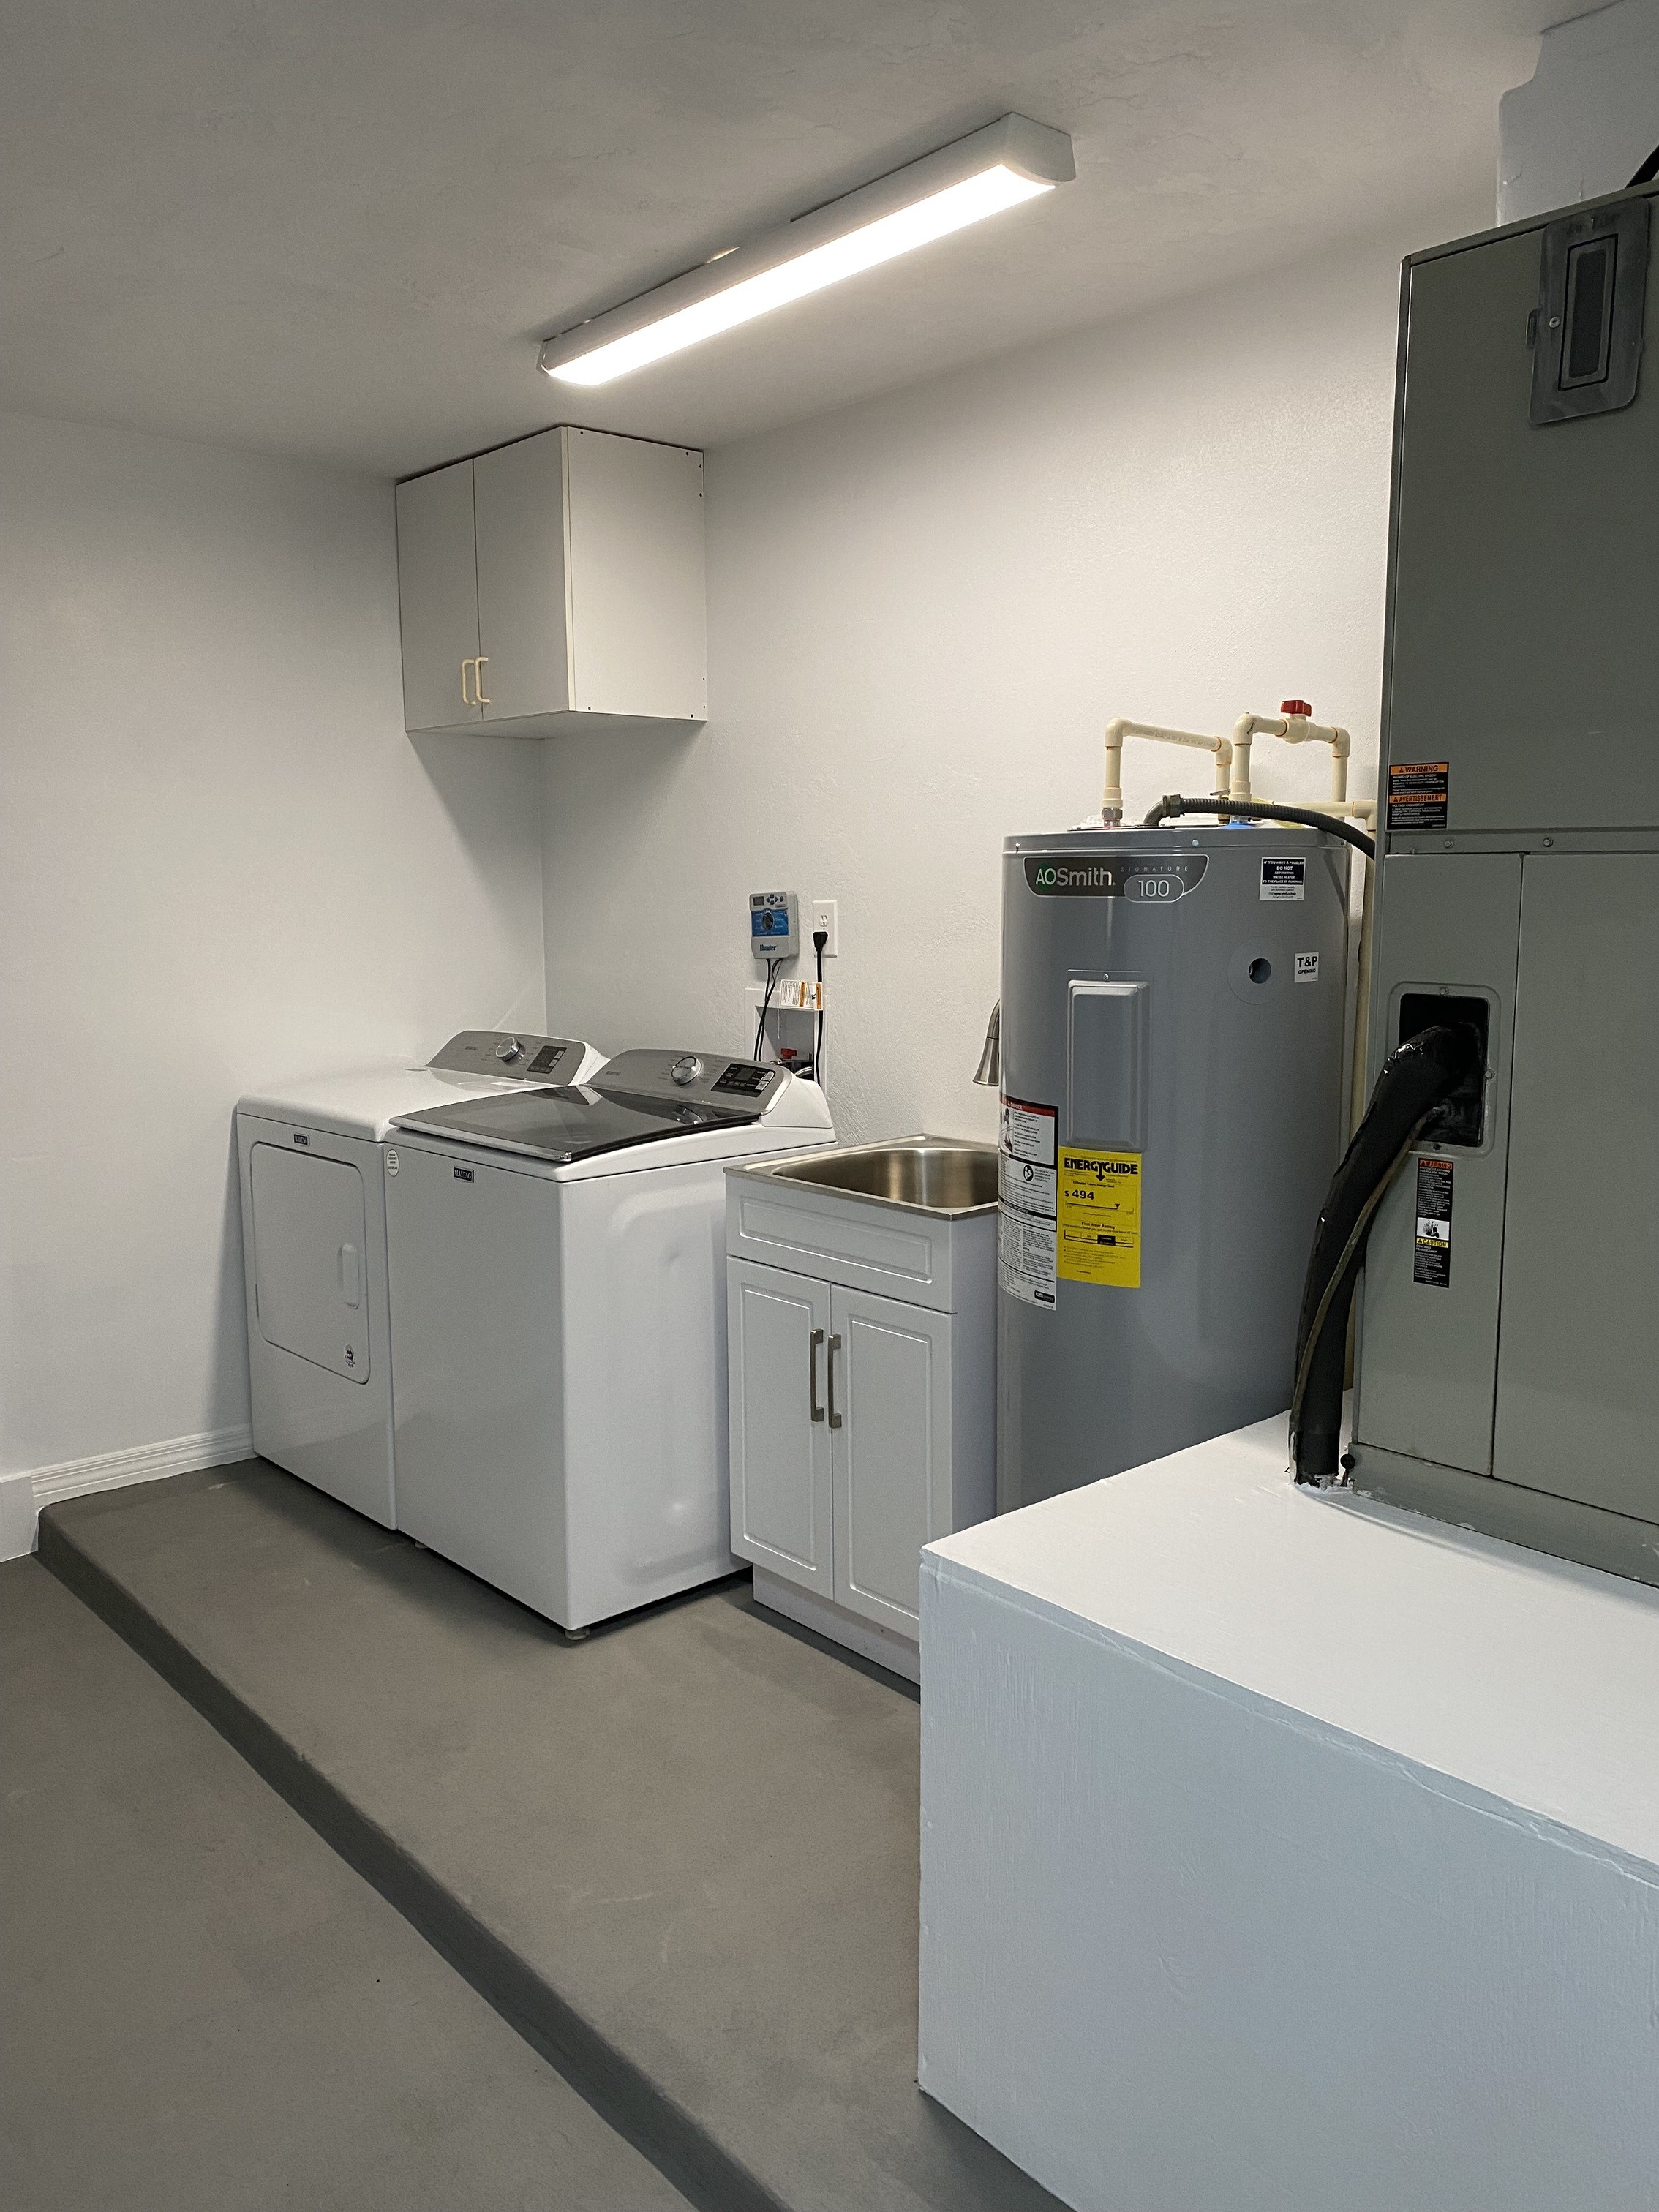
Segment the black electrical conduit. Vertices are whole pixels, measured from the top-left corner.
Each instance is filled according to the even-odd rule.
[[[1312,808],[1272,802],[1236,799],[1218,794],[1200,798],[1188,798],[1172,794],[1162,798],[1145,817],[1142,827],[1158,827],[1170,817],[1192,814],[1211,814],[1224,818],[1289,822],[1322,830],[1350,844],[1370,860],[1376,858],[1373,838],[1344,818]]]
[[[1318,1222],[1304,1285],[1297,1334],[1290,1429],[1294,1480],[1297,1484],[1327,1486],[1337,1479],[1349,1310],[1372,1220],[1394,1179],[1418,1145],[1429,1138],[1449,1098],[1478,1067],[1482,1047],[1473,1024],[1437,1024],[1412,1036],[1389,1057],[1379,1074],[1369,1107],[1336,1170]]]

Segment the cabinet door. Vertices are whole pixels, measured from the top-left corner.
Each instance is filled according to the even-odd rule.
[[[412,732],[459,726],[483,719],[471,681],[471,665],[479,653],[477,588],[474,538],[473,462],[465,461],[398,485],[396,495],[399,603],[406,730]]]
[[[483,657],[480,691],[485,724],[566,710],[570,704],[568,672],[564,431],[556,428],[479,456],[474,462],[479,653]]]
[[[565,434],[570,566],[571,706],[587,713],[701,721],[708,714],[702,455],[696,451],[574,428]]]
[[[749,1261],[728,1261],[728,1330],[732,1548],[734,1553],[829,1599],[834,1593],[830,1435],[826,1402],[830,1291],[822,1282]]]
[[[835,1601],[854,1613],[912,1638],[918,1637],[920,1553],[923,1544],[951,1530],[951,1316],[838,1286],[831,1293],[832,1473],[835,1529]]]

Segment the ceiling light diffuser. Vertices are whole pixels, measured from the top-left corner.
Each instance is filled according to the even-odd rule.
[[[1075,175],[1070,137],[1018,115],[1011,115],[741,247],[727,250],[703,265],[543,343],[538,365],[551,378],[574,386],[598,386],[1051,190]]]

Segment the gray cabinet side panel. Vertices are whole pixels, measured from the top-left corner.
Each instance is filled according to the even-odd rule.
[[[1656,689],[1653,520],[1659,476],[1659,273],[1647,286],[1648,348],[1636,402],[1626,410],[1540,427],[1528,420],[1533,362],[1527,323],[1539,300],[1541,231],[1533,230],[1415,264],[1410,271],[1396,506],[1387,759],[1449,762],[1450,830],[1560,829],[1659,823],[1659,690]]]
[[[462,726],[480,720],[480,710],[462,699],[462,665],[479,653],[477,593],[474,544],[473,464],[467,460],[398,485],[396,495],[398,580],[405,726],[410,732]]]
[[[635,439],[572,428],[568,434],[572,667],[570,705],[586,712],[700,720],[707,715],[707,660],[702,455],[696,452]]]
[[[1659,1153],[1654,1105],[1659,1092],[1659,854],[1540,856],[1525,860],[1510,1143],[1510,1216],[1504,1250],[1494,1473],[1505,1480],[1552,1492],[1643,1520],[1659,1519]]]
[[[483,672],[483,720],[487,724],[562,711],[569,706],[566,570],[565,430],[556,428],[479,456],[474,463],[479,644],[485,663]]]
[[[1356,1443],[1482,1474],[1490,1473],[1508,1138],[1508,1094],[1521,894],[1521,861],[1515,855],[1395,856],[1382,862],[1374,975],[1373,1066],[1398,1040],[1399,1000],[1404,992],[1437,988],[1486,995],[1492,1006],[1484,1144],[1476,1151],[1425,1145],[1419,1152],[1453,1162],[1452,1239],[1449,1285],[1414,1281],[1416,1157],[1408,1160],[1377,1212],[1367,1249],[1357,1378]]]

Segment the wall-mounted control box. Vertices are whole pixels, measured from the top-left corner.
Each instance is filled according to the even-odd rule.
[[[750,947],[756,957],[769,960],[792,958],[799,954],[799,900],[795,892],[766,891],[749,895]]]

